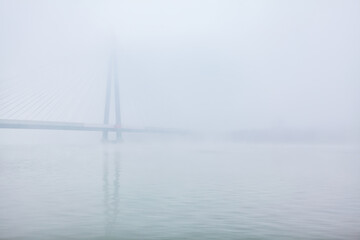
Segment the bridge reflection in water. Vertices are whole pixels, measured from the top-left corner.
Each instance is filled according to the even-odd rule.
[[[103,196],[105,226],[104,231],[105,229],[105,237],[110,238],[116,236],[115,231],[117,223],[119,212],[119,188],[120,180],[119,182],[120,172],[120,153],[116,151],[104,150],[103,171],[103,192],[104,198]]]

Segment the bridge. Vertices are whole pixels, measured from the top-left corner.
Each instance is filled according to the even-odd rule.
[[[124,128],[121,123],[120,106],[119,84],[117,66],[117,58],[115,54],[112,54],[109,61],[107,81],[106,80],[104,114],[102,123],[89,123],[75,122],[34,120],[12,119],[7,119],[0,116],[0,129],[31,129],[54,130],[86,131],[94,131],[101,132],[103,141],[110,141],[109,136],[109,132],[112,132],[116,134],[115,142],[118,142],[122,140],[122,133],[174,133],[179,131],[171,129],[149,128]],[[114,107],[115,119],[114,123],[110,123],[110,107],[113,99]]]

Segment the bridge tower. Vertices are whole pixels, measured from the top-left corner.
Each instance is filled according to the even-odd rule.
[[[120,104],[119,85],[117,67],[117,56],[114,52],[110,57],[108,69],[108,72],[106,88],[105,104],[104,117],[104,124],[109,124],[110,113],[111,97],[112,93],[111,95],[112,90],[114,90],[114,102],[115,117],[116,137],[115,141],[118,142],[122,141],[121,125]],[[108,130],[103,130],[103,141],[105,142],[109,141],[109,137]]]

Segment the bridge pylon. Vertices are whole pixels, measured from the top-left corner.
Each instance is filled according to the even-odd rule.
[[[115,142],[119,142],[122,140],[121,125],[120,103],[119,84],[117,66],[117,57],[114,52],[110,57],[109,61],[107,81],[106,88],[105,102],[104,117],[104,124],[107,125],[109,124],[110,113],[111,97],[112,89],[114,92],[114,96],[115,126],[116,130],[115,131],[116,137]],[[102,138],[104,142],[109,142],[109,130],[103,130],[103,136]]]

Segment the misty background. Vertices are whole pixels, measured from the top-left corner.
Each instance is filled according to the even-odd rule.
[[[58,239],[278,239],[340,239],[349,240],[360,239],[360,16],[360,0],[306,0],[302,1],[254,0],[125,0],[0,0],[0,238],[25,240]],[[61,122],[50,126],[71,129],[67,123],[103,124],[106,88],[111,57],[115,53],[117,57],[121,115],[121,127],[139,129],[141,133],[124,133],[120,144],[109,144],[120,138],[102,138],[102,132],[54,130],[6,129],[6,119],[17,120]],[[110,124],[115,124],[114,103],[112,98]],[[164,130],[149,134],[144,127]]]
[[[224,134],[236,139],[241,137],[275,139],[279,134],[286,140],[294,136],[311,140],[316,134],[326,138],[357,140],[360,135],[360,2],[355,0],[339,1],[243,1],[227,0],[167,1],[163,0],[143,1],[17,1],[0,0],[0,119],[12,119],[102,123],[109,57],[115,46],[118,57],[118,69],[122,122],[124,127],[152,127],[173,128],[199,132],[209,135]],[[1,130],[0,139],[2,143],[70,140],[100,141],[100,133],[35,131]]]

